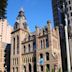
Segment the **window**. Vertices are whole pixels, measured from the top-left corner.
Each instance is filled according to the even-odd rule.
[[[47,68],[50,72],[50,65],[48,63],[46,66],[46,70]]]
[[[41,41],[41,49],[42,47],[42,39]]]
[[[47,38],[46,40],[46,47],[47,49],[49,45],[48,40]]]
[[[18,57],[17,59],[17,65],[18,63]]]
[[[43,54],[40,54],[40,58],[43,58]]]
[[[17,54],[19,54],[19,36],[17,36]]]
[[[16,64],[16,57],[15,59],[15,66]]]
[[[69,17],[69,14],[66,15]]]
[[[14,58],[13,60],[13,66],[14,64]]]
[[[36,42],[33,42],[33,50],[37,49],[36,48]]]
[[[24,45],[24,54],[26,51],[26,47]]]
[[[16,67],[16,72],[18,72],[18,67]]]
[[[68,24],[70,24],[70,20],[68,20]]]
[[[13,72],[15,72],[14,66],[13,68]]]
[[[15,54],[15,37],[13,40],[13,54]]]
[[[70,0],[69,2],[68,0],[69,4],[71,4]]]
[[[41,64],[41,71],[43,71],[43,66]]]
[[[47,51],[46,56],[46,60],[49,60],[49,53]]]
[[[70,9],[71,11],[71,6],[69,7]]]
[[[71,11],[71,15],[72,17],[72,13]]]
[[[29,49],[28,49],[30,53],[30,43],[28,46]]]
[[[28,40],[30,40],[30,34],[28,37]]]
[[[45,40],[43,38],[43,45],[45,49]]]

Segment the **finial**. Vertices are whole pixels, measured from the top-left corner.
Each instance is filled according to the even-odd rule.
[[[24,10],[22,6],[20,9],[20,13],[21,11],[24,12]]]

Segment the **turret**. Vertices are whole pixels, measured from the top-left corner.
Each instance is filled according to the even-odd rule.
[[[14,27],[14,31],[20,29],[28,31],[28,29],[26,17],[25,17],[23,8],[21,8],[17,17],[16,20]]]

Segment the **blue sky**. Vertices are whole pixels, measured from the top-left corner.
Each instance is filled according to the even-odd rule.
[[[53,16],[52,11],[51,0],[8,0],[7,14],[7,17],[9,23],[11,23],[9,24],[13,26],[16,20],[16,18],[21,7],[23,7],[25,12],[26,20],[27,18],[28,25],[31,31],[34,31],[35,29],[35,25],[40,26],[38,27],[42,27],[46,25],[47,20],[51,20],[52,24],[53,27]]]

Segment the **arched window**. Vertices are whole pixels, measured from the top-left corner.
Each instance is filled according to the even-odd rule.
[[[18,72],[18,67],[16,67],[16,72]]]
[[[41,39],[41,49],[43,47],[42,44],[43,44]]]
[[[29,53],[30,51],[30,45],[29,43],[28,47]]]
[[[45,40],[43,38],[43,46],[45,49]]]
[[[13,72],[15,72],[14,66],[13,68]]]
[[[24,54],[26,51],[26,47],[24,45]]]
[[[13,54],[15,54],[15,38],[13,38]]]
[[[33,42],[33,50],[37,49],[36,48],[36,42]]]
[[[49,60],[49,54],[50,53],[46,52],[46,60]]]
[[[19,36],[17,36],[17,54],[19,54]]]
[[[47,49],[49,45],[48,41],[48,37],[46,40],[46,47]]]

